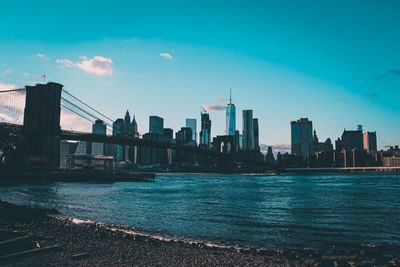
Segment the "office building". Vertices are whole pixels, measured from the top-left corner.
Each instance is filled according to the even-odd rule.
[[[106,126],[103,121],[98,119],[95,122],[92,126],[92,133],[95,134],[106,135]],[[91,155],[105,155],[105,145],[106,144],[102,143],[93,142],[92,144],[91,151]]]
[[[123,133],[124,120],[121,118],[120,118],[113,122],[113,129],[112,134],[113,136],[122,135]],[[124,153],[123,152],[123,146],[119,145],[113,145],[112,148],[112,154],[114,158],[114,161],[118,162],[123,160]]]
[[[137,123],[135,119],[135,115],[134,115],[132,120],[131,125],[133,133],[133,135],[137,138],[139,138],[138,126]]]
[[[325,142],[319,142],[315,128],[313,134],[312,138],[311,153],[318,152],[332,152],[333,150],[333,145],[330,138],[327,138]]]
[[[400,167],[400,153],[396,153],[390,156],[387,156],[383,157],[383,166],[388,167]]]
[[[201,123],[200,140],[200,144],[207,145],[205,146],[210,147],[211,135],[211,121],[207,112],[203,111],[201,114]]]
[[[163,148],[153,147],[142,147],[140,151],[140,163],[144,165],[165,164],[167,164],[167,150]],[[164,142],[165,140],[163,136],[156,133],[147,133],[143,135],[143,140],[146,140],[156,142]]]
[[[196,142],[197,144],[197,123],[196,119],[192,119],[188,118],[186,120],[186,127],[188,127],[192,129],[192,140]]]
[[[357,130],[344,130],[341,139],[340,144],[340,148],[343,150],[347,150],[349,151],[355,149],[359,150],[363,150],[364,148],[363,139],[363,135],[362,131],[359,129]]]
[[[232,102],[231,95],[231,91],[230,94],[230,101],[226,108],[226,135],[235,135],[236,125],[236,108],[234,104]]]
[[[369,154],[374,154],[376,151],[377,153],[377,143],[376,132],[370,132],[368,131],[363,133],[363,142],[364,148],[368,153]]]
[[[193,136],[192,129],[189,127],[182,127],[176,134],[176,142],[178,143],[182,143],[187,144],[193,141],[192,136]]]
[[[254,136],[253,117],[253,111],[251,110],[243,110],[243,150],[253,150],[254,148]]]
[[[312,138],[312,121],[309,121],[308,118],[300,118],[299,120],[291,122],[291,154],[299,156],[305,158],[311,152]]]
[[[168,139],[172,139],[173,137],[173,129],[169,128],[164,128],[163,130],[163,134],[164,138]]]
[[[254,138],[254,149],[259,150],[259,127],[258,120],[257,118],[253,118],[253,130],[254,134],[253,132]]]
[[[163,118],[156,116],[150,116],[149,119],[149,133],[154,133],[156,134],[163,135],[163,131],[164,127]]]
[[[130,115],[128,109],[124,118],[124,120],[122,132],[125,135],[133,135],[133,131],[131,127]]]

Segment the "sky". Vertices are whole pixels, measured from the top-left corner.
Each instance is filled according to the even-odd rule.
[[[221,108],[227,104],[231,87],[233,102],[237,108],[237,130],[242,130],[242,109],[252,109],[259,122],[261,144],[272,145],[276,151],[290,147],[290,122],[306,116],[311,120],[320,140],[324,141],[328,136],[333,141],[340,137],[344,129],[353,129],[360,123],[366,131],[377,131],[378,148],[400,144],[400,33],[400,2],[395,0],[377,1],[362,0],[332,1],[120,1],[16,1],[3,2],[0,11],[0,90],[40,82],[40,75],[45,74],[47,81],[59,82],[70,92],[112,118],[123,117],[127,109],[136,119],[141,134],[148,132],[150,114],[164,117],[164,127],[172,128],[176,131],[185,126],[185,118],[196,118],[200,129],[200,114],[202,107],[208,108],[212,122],[212,135],[223,135],[225,130],[225,111]],[[89,123],[77,120],[66,114],[63,119],[63,128],[92,128]]]

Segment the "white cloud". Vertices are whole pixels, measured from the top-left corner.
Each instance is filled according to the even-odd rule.
[[[3,83],[0,82],[0,91],[7,90],[8,90],[19,88],[17,86],[13,84],[9,84]]]
[[[74,66],[75,64],[71,61],[67,59],[57,59],[56,62],[60,64],[65,65],[66,67],[70,67],[69,68]]]
[[[81,56],[82,61],[77,63],[76,64],[77,67],[85,71],[85,72],[92,73],[99,76],[110,75],[114,72],[111,66],[113,63],[111,59],[100,56],[96,56],[91,59],[89,59],[86,57]]]
[[[94,57],[90,59],[85,56],[80,56],[81,61],[79,63],[79,61],[75,63],[68,59],[57,59],[56,62],[65,66],[69,68],[74,67],[80,68],[82,70],[88,73],[91,73],[100,76],[110,75],[113,74],[113,69],[112,67],[113,61],[109,58],[104,57],[100,56],[94,56]]]
[[[48,60],[50,60],[50,58],[43,54],[39,53],[33,56],[41,58]]]
[[[11,74],[12,73],[12,69],[8,69],[6,70],[3,72],[2,72],[1,76],[5,76]]]
[[[227,109],[226,108],[226,106],[221,105],[217,105],[207,104],[202,106],[204,107],[203,108],[208,111],[213,110],[219,111]]]
[[[23,73],[24,78],[25,77],[28,77],[32,74],[30,73]]]
[[[171,55],[168,53],[161,53],[160,56],[161,56],[168,59],[173,59],[172,55]]]

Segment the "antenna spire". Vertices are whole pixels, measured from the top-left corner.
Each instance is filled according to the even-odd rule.
[[[232,104],[231,91],[231,87],[230,90],[230,106]]]

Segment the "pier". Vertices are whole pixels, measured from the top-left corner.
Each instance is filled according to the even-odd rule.
[[[280,170],[280,173],[311,173],[309,174],[316,173],[379,173],[394,173],[392,172],[399,173],[400,171],[400,167],[388,167],[379,166],[375,167],[353,167],[331,168],[287,168]]]

